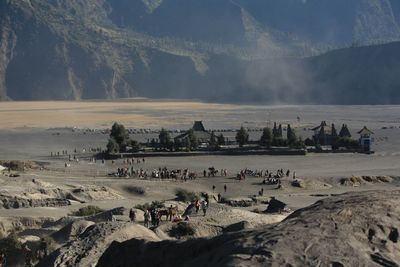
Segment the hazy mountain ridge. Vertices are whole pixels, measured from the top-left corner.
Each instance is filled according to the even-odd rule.
[[[23,1],[9,0],[0,3],[0,97],[15,99],[64,99],[113,98],[139,96],[185,98],[199,98],[212,101],[259,102],[317,102],[321,100],[314,91],[326,90],[325,95],[332,95],[331,103],[360,102],[354,99],[344,101],[336,92],[352,87],[364,73],[359,69],[354,77],[350,75],[332,76],[325,72],[342,65],[352,58],[364,60],[356,57],[342,57],[343,62],[334,64],[335,60],[330,54],[302,61],[297,59],[306,56],[315,55],[334,47],[347,46],[351,43],[362,44],[381,43],[399,40],[400,34],[398,25],[400,6],[393,1],[385,0],[315,1],[287,0],[283,1],[175,0],[135,0],[96,0],[88,2],[81,0],[60,1],[27,0]],[[347,11],[342,21],[335,17],[344,5]],[[391,87],[398,85],[395,78],[385,85],[385,90],[392,92]],[[377,71],[368,77],[383,78],[377,66]],[[376,102],[392,103],[391,97],[385,96],[385,100]],[[322,33],[323,29],[331,31],[328,35]],[[364,86],[370,87],[371,83],[360,83]],[[379,80],[375,80],[372,84],[379,85]],[[320,68],[321,63],[326,69]]]

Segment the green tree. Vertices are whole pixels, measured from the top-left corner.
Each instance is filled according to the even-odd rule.
[[[120,152],[120,148],[117,142],[114,138],[110,138],[108,141],[107,146],[107,152],[110,153],[118,153]]]
[[[126,150],[126,148],[129,143],[129,135],[125,128],[122,124],[114,123],[111,129],[110,138],[115,140],[119,147],[119,151],[117,152],[125,152]]]
[[[288,146],[294,146],[296,144],[297,140],[297,138],[295,132],[291,127],[290,124],[288,124],[287,129],[287,142]]]
[[[217,136],[217,140],[218,146],[226,145],[225,144],[225,138],[222,133]]]
[[[168,148],[171,141],[171,138],[169,133],[166,129],[162,128],[159,134],[159,139],[160,147],[166,149]]]
[[[189,150],[193,150],[197,149],[198,145],[198,141],[195,135],[194,134],[194,130],[192,129],[191,128],[188,132],[188,136],[187,138],[190,144],[187,146],[191,149]]]
[[[261,137],[259,143],[261,146],[270,147],[272,143],[272,134],[270,128],[266,127],[263,130],[262,136]]]
[[[130,145],[132,149],[132,152],[138,152],[140,149],[140,144],[139,142],[135,140],[131,140]]]
[[[216,136],[214,131],[212,131],[211,134],[209,143],[209,147],[212,149],[216,149],[218,145]]]
[[[182,146],[183,146],[183,145],[180,139],[175,139],[174,142],[174,147],[175,151],[180,151]]]
[[[236,136],[236,140],[240,147],[242,147],[248,142],[249,136],[249,135],[243,126],[237,131]]]

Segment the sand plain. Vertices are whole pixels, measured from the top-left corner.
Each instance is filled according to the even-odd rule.
[[[36,161],[44,165],[44,169],[29,169],[24,172],[18,172],[19,177],[9,177],[6,173],[0,176],[0,193],[18,192],[24,195],[32,189],[32,179],[48,183],[54,188],[65,190],[73,188],[105,187],[118,193],[122,197],[113,199],[101,198],[86,199],[86,203],[73,202],[70,206],[9,209],[0,209],[0,219],[29,217],[58,219],[68,215],[72,211],[89,204],[108,209],[122,206],[127,208],[155,200],[171,200],[175,198],[176,190],[181,188],[196,192],[207,192],[213,195],[220,193],[227,198],[247,198],[255,195],[262,187],[266,198],[274,196],[288,204],[291,210],[302,208],[328,196],[354,191],[379,190],[398,190],[400,173],[400,106],[264,106],[215,104],[179,101],[163,101],[143,99],[133,99],[121,101],[54,102],[0,102],[0,160]],[[157,179],[116,178],[106,175],[120,167],[126,167],[122,160],[117,160],[113,165],[109,160],[103,165],[99,160],[95,163],[88,161],[92,154],[82,150],[97,147],[105,147],[108,135],[101,130],[111,128],[112,123],[116,121],[124,124],[127,128],[156,130],[162,127],[173,130],[184,130],[190,128],[194,120],[202,120],[208,129],[238,129],[241,125],[251,128],[260,128],[273,125],[274,121],[284,124],[290,123],[303,138],[311,136],[310,128],[317,126],[323,119],[329,123],[335,123],[337,128],[346,122],[355,138],[357,131],[365,125],[374,132],[373,155],[355,154],[308,154],[304,156],[212,156],[147,158],[145,162],[133,166],[150,171],[162,167],[173,169],[187,168],[199,174],[200,178],[192,181],[161,181]],[[284,188],[277,191],[276,186],[262,185],[260,177],[249,177],[244,181],[239,182],[235,178],[237,172],[246,168],[253,170],[264,170],[291,169],[308,185],[304,188],[297,188],[290,185],[292,177],[284,178]],[[390,183],[373,183],[366,182],[361,185],[344,186],[339,183],[342,177],[362,176],[390,176],[395,179]],[[75,148],[80,159],[79,163],[73,162],[69,168],[63,167],[69,156],[51,157],[50,153],[65,150],[71,153]],[[201,178],[202,170],[212,167],[228,170],[228,177]],[[151,133],[131,134],[132,139],[143,141],[157,136]],[[142,187],[147,192],[143,195],[132,194],[127,188],[133,186]],[[262,204],[240,210],[265,209],[266,205]],[[234,223],[244,218],[252,221],[252,216],[245,214],[230,223]],[[251,138],[257,139],[261,132],[251,132]],[[223,185],[229,186],[227,192],[223,192]],[[209,215],[218,220],[218,213]],[[216,185],[216,191],[212,191],[212,185]],[[228,136],[235,132],[227,132]]]

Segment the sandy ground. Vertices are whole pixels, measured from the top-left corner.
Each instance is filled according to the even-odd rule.
[[[97,200],[90,203],[105,208],[111,208],[119,206],[131,207],[137,204],[158,200],[173,199],[177,188],[184,188],[191,191],[212,193],[212,185],[216,186],[215,194],[220,192],[226,197],[246,197],[254,195],[263,187],[265,191],[265,196],[275,196],[287,203],[292,210],[309,205],[319,199],[315,194],[327,195],[360,190],[383,189],[391,190],[397,187],[397,182],[390,184],[369,184],[358,187],[340,186],[338,180],[342,177],[348,177],[354,175],[381,175],[400,176],[400,106],[258,106],[209,104],[192,102],[151,101],[142,99],[114,102],[0,102],[0,159],[34,160],[48,163],[46,170],[29,170],[16,179],[0,175],[0,189],[23,188],[25,182],[35,178],[63,187],[85,185],[107,186],[121,193],[125,199],[115,200]],[[217,156],[150,158],[136,167],[151,171],[155,168],[164,167],[171,169],[187,168],[198,173],[211,166],[228,169],[229,177],[202,178],[192,181],[184,182],[110,178],[106,174],[123,166],[120,160],[114,166],[108,161],[104,166],[100,162],[92,163],[83,158],[89,154],[78,153],[82,161],[73,164],[69,169],[64,168],[65,157],[51,158],[49,153],[64,150],[72,151],[76,148],[80,153],[83,148],[104,147],[108,136],[99,132],[73,131],[65,127],[92,128],[109,128],[114,120],[123,123],[132,128],[147,128],[158,129],[163,126],[172,129],[188,129],[194,120],[203,120],[208,129],[236,129],[241,125],[252,127],[263,127],[276,121],[282,123],[290,123],[296,127],[299,135],[306,137],[312,134],[308,129],[319,124],[321,120],[336,124],[338,129],[342,123],[347,123],[353,134],[365,125],[375,132],[374,155],[346,154],[309,154],[305,156]],[[294,170],[299,177],[315,184],[305,189],[286,187],[282,190],[276,190],[275,186],[261,186],[261,178],[248,178],[244,181],[240,182],[232,178],[240,170],[246,168],[254,170],[266,169],[274,171],[281,168]],[[66,207],[19,209],[0,209],[0,216],[48,216],[59,217],[67,215],[70,211],[87,204],[74,204]],[[126,186],[141,186],[147,191],[144,196],[133,195],[125,190]],[[152,137],[152,135],[135,135],[131,137],[142,141]],[[222,192],[225,184],[229,187],[227,192]],[[252,133],[252,138],[258,138],[257,133]],[[289,184],[291,178],[286,178]]]

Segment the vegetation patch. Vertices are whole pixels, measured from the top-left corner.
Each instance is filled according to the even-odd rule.
[[[178,201],[189,202],[193,202],[200,199],[200,197],[197,193],[188,191],[184,189],[177,189],[176,192],[176,200]]]
[[[153,209],[164,208],[164,204],[162,202],[158,201],[154,201],[150,203],[140,204],[136,205],[135,208],[144,211]]]
[[[78,211],[74,211],[69,215],[74,216],[80,216],[78,217],[89,216],[94,215],[105,211],[97,206],[94,206],[90,205],[85,207],[84,207],[77,210]]]
[[[180,222],[172,228],[170,232],[171,236],[178,238],[190,236],[192,236],[196,233],[196,229],[190,224],[186,222]]]
[[[125,185],[124,190],[127,192],[131,194],[142,196],[146,194],[146,192],[145,188],[138,186],[126,186]]]

